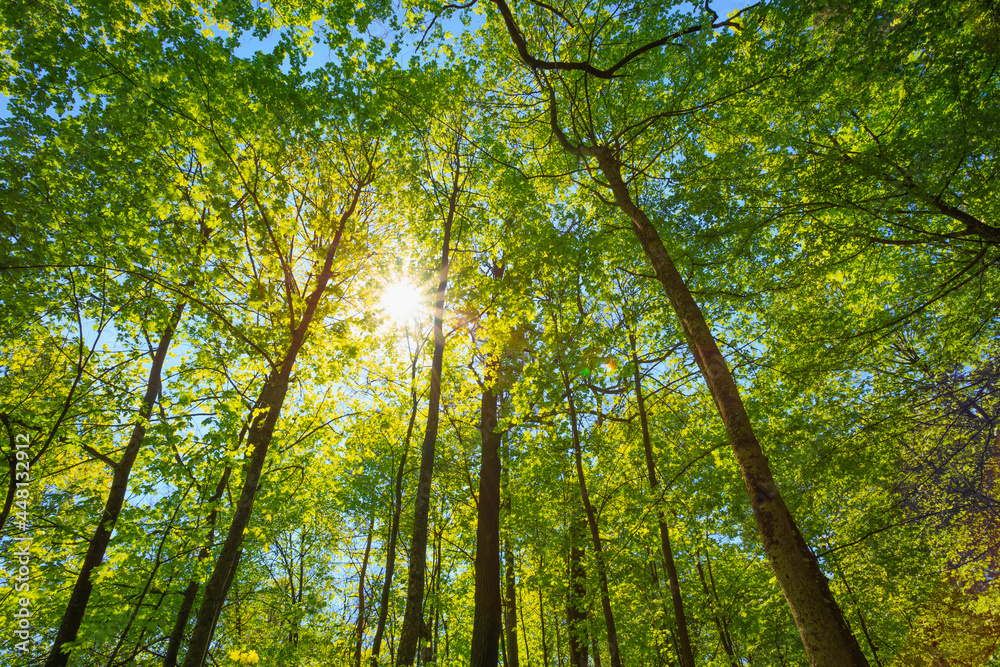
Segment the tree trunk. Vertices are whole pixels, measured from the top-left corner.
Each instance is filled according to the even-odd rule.
[[[504,618],[506,649],[506,659],[507,667],[519,667],[519,659],[517,629],[517,617],[514,555],[509,534],[504,541],[505,573],[505,595]],[[504,467],[503,474],[505,491],[508,486],[509,478],[509,452],[507,457],[508,465]],[[511,500],[508,491],[504,506],[509,520],[511,509]]]
[[[853,598],[861,626],[862,632],[871,651],[877,666],[882,667],[882,663],[868,628],[863,612],[863,608],[854,592],[835,555],[831,552],[829,555],[835,571],[844,583],[848,593]]]
[[[731,372],[700,309],[676,268],[651,221],[634,202],[621,174],[621,165],[610,149],[586,149],[597,161],[617,204],[633,223],[633,230],[666,292],[682,326],[685,338],[720,413],[749,496],[764,549],[794,618],[810,663],[816,667],[842,667],[867,666],[868,662],[848,626],[813,553],[807,545],[782,498],[756,436]]]
[[[184,591],[182,600],[174,626],[169,639],[166,655],[164,659],[164,667],[176,667],[180,646],[183,639],[189,617],[195,601],[199,587],[197,580],[192,579]],[[199,550],[198,561],[203,561],[209,554],[209,546],[214,540],[214,534],[218,511],[218,507],[214,505],[221,497],[231,473],[231,467],[227,465],[219,482],[209,501],[213,506],[208,518],[209,531],[205,545]]]
[[[539,613],[543,659],[543,663],[544,667],[549,667],[549,656],[546,633],[546,629],[544,607],[544,602],[540,578],[539,577],[538,585]],[[544,566],[541,554],[539,557],[539,573],[544,572]]]
[[[591,534],[601,593],[601,602],[607,630],[609,654],[612,667],[622,667],[617,630],[611,605],[606,566],[596,513],[590,500],[583,468],[581,446],[577,423],[577,415],[569,377],[566,371],[561,370],[567,395],[577,476],[582,500]]]
[[[481,406],[481,465],[479,491],[475,573],[474,617],[471,642],[470,667],[496,667],[498,660],[498,649],[500,636],[503,631],[503,614],[500,584],[500,559],[499,526],[501,467],[499,452],[501,434],[497,433],[498,421],[498,400],[490,385],[495,379],[497,365],[494,360],[484,382]]]
[[[694,659],[688,631],[678,577],[669,538],[669,531],[664,519],[663,512],[661,508],[658,512],[658,521],[665,569],[668,575],[678,638],[678,649],[679,659],[682,667],[694,667]],[[644,397],[641,384],[641,376],[634,334],[630,332],[629,336],[634,374],[634,385],[643,441],[648,480],[651,490],[655,491],[659,484],[656,474]]]
[[[387,547],[385,572],[380,601],[378,621],[373,641],[372,654],[370,661],[372,667],[377,665],[387,621],[392,582],[394,574],[399,526],[402,508],[402,483],[412,432],[414,427],[418,402],[416,390],[413,385],[416,371],[416,357],[414,357],[411,366],[411,410],[401,456],[395,479],[394,487],[393,510]]]
[[[267,452],[288,388],[289,378],[298,352],[303,341],[301,336],[293,336],[293,342],[281,365],[269,375],[260,394],[259,404],[263,409],[254,419],[248,434],[248,447],[253,447],[243,486],[233,514],[233,519],[211,575],[206,585],[205,592],[197,616],[183,667],[201,667],[205,660],[214,628],[223,605],[228,588],[227,584],[235,573],[237,557],[241,547],[245,530],[249,523]]]
[[[586,597],[586,573],[583,565],[584,549],[581,544],[585,539],[584,534],[585,528],[580,518],[575,516],[570,526],[570,548],[568,569],[569,583],[567,606],[567,615],[569,638],[569,651],[571,667],[589,667],[588,649],[589,645],[588,628],[588,609]]]
[[[115,525],[120,514],[127,494],[128,480],[145,436],[147,423],[160,390],[162,367],[175,331],[187,303],[182,301],[176,305],[167,323],[152,360],[142,404],[128,443],[119,462],[115,465],[111,487],[99,523],[90,542],[50,653],[44,667],[65,667],[70,655],[62,650],[64,644],[75,641],[85,613],[93,587],[91,576],[103,563]]]
[[[232,522],[207,585],[197,616],[183,667],[202,667],[207,655],[212,635],[237,565],[245,530],[249,524],[267,453],[288,390],[289,380],[299,352],[306,339],[314,315],[333,273],[333,264],[347,221],[354,213],[365,185],[373,174],[370,166],[364,182],[356,185],[351,201],[342,214],[336,234],[326,252],[322,269],[316,277],[316,286],[305,300],[305,305],[298,325],[293,328],[288,347],[279,364],[274,367],[265,381],[257,402],[260,410],[252,420],[247,437],[247,447],[252,449],[243,485],[233,515]]]
[[[528,637],[525,624],[524,615],[524,603],[523,596],[518,595],[518,604],[520,616],[521,629],[526,662],[530,665],[531,664]]]
[[[733,376],[700,309],[666,249],[655,227],[641,208],[636,205],[621,173],[621,164],[612,148],[605,146],[574,146],[559,126],[554,91],[550,90],[550,127],[559,144],[570,154],[595,159],[616,204],[632,222],[633,231],[640,243],[680,322],[685,339],[719,411],[750,499],[762,545],[791,611],[811,665],[815,667],[867,667],[868,663],[830,591],[828,581],[819,566],[818,560],[807,545],[782,498],[756,436]],[[515,31],[510,32],[516,43]]]
[[[594,664],[594,667],[602,667],[601,658],[601,654],[597,642],[596,637],[592,635],[591,638],[591,645]]]
[[[721,619],[718,614],[718,596],[714,589],[714,582],[711,591],[705,578],[703,568],[700,559],[697,562],[697,568],[702,585],[712,611],[714,622],[720,635],[720,641],[732,667],[737,667],[739,663],[736,658],[734,650],[728,630]]]
[[[423,607],[426,561],[427,533],[435,447],[438,428],[442,370],[445,341],[443,330],[444,303],[448,285],[450,236],[459,194],[459,171],[456,167],[453,174],[452,190],[444,230],[438,288],[435,304],[434,323],[435,342],[432,362],[427,421],[421,452],[421,462],[417,489],[414,502],[413,534],[411,539],[407,586],[407,596],[396,661],[398,667],[410,667],[416,658],[423,619]]]
[[[367,538],[366,546],[359,578],[358,599],[358,618],[356,626],[356,643],[353,663],[355,667],[361,667],[361,662],[364,634],[365,608],[365,601],[364,586],[373,536],[375,517],[373,512],[370,522]]]

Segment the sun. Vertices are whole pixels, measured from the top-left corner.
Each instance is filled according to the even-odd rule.
[[[386,286],[381,297],[381,307],[385,314],[394,324],[403,325],[411,322],[421,314],[423,306],[423,294],[415,285],[406,281],[397,281]]]

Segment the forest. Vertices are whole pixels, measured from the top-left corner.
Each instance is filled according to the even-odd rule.
[[[0,9],[0,342],[0,664],[13,666],[314,667],[768,667],[980,667],[1000,664],[1000,10],[997,0],[762,0],[758,2],[653,0],[6,0]]]

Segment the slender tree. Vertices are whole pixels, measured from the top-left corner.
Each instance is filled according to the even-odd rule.
[[[686,621],[680,585],[669,537],[669,529],[664,519],[663,509],[658,509],[657,513],[664,567],[667,573],[671,594],[678,640],[678,653],[682,667],[694,667],[694,658]],[[641,429],[644,455],[648,480],[651,490],[655,491],[660,483],[657,477],[649,430],[645,399],[642,389],[641,374],[634,332],[629,331],[629,337],[635,394]]]
[[[517,629],[517,592],[514,551],[509,531],[505,531],[503,538],[504,560],[504,631],[506,663],[507,667],[519,667],[520,659]],[[506,452],[505,459],[507,463],[502,466],[503,485],[505,497],[503,507],[506,512],[506,521],[511,521],[511,500],[509,486],[510,464],[510,449],[509,437],[505,447]]]
[[[567,624],[569,635],[569,658],[571,667],[588,667],[589,631],[587,625],[589,616],[586,595],[586,574],[584,564],[585,550],[581,544],[585,539],[585,528],[582,517],[575,516],[570,525],[568,566],[569,586],[567,600]]]
[[[500,453],[501,435],[498,431],[499,398],[495,389],[500,363],[494,358],[483,380],[481,418],[481,465],[479,481],[475,570],[475,601],[470,663],[474,667],[487,667],[497,664],[500,638],[503,631],[503,605],[500,583],[500,506],[501,468]]]
[[[380,599],[377,624],[373,640],[371,662],[376,665],[380,652],[389,612],[390,599],[394,574],[400,520],[402,511],[403,478],[418,407],[416,383],[417,362],[419,357],[420,346],[419,344],[411,354],[410,363],[410,412],[399,462],[393,483],[393,500],[386,551],[386,563]]]
[[[358,596],[358,615],[355,632],[355,645],[353,663],[355,667],[360,667],[361,665],[366,615],[365,610],[365,588],[366,576],[374,531],[374,515],[370,519],[362,565],[359,575]]]
[[[168,319],[153,356],[138,419],[133,427],[128,443],[120,459],[113,464],[113,475],[112,482],[99,524],[89,544],[68,604],[51,649],[45,663],[46,667],[62,667],[68,663],[69,652],[63,650],[64,644],[76,641],[93,588],[92,573],[102,564],[127,494],[128,481],[145,436],[147,423],[160,390],[162,368],[175,331],[187,304],[183,301],[176,304]]]
[[[416,657],[424,620],[423,602],[424,598],[428,521],[431,499],[430,495],[433,478],[435,447],[438,431],[441,391],[441,378],[445,347],[444,316],[450,266],[451,234],[462,190],[463,176],[461,166],[460,141],[455,141],[451,153],[452,179],[446,201],[442,246],[434,308],[434,349],[432,357],[427,419],[421,451],[420,469],[414,504],[413,531],[410,544],[406,603],[396,661],[401,666],[412,665]]]
[[[617,626],[611,604],[611,598],[608,580],[607,564],[599,527],[597,513],[590,499],[584,471],[576,405],[573,395],[573,388],[567,371],[562,367],[560,370],[567,399],[572,440],[573,453],[578,484],[594,551],[594,556],[601,593],[601,604],[607,631],[609,655],[613,667],[621,667],[622,661]]]
[[[347,197],[336,223],[333,236],[323,249],[322,265],[315,277],[315,285],[305,297],[299,315],[291,308],[290,336],[283,354],[275,361],[258,397],[259,410],[252,421],[247,434],[247,447],[251,452],[240,493],[226,538],[205,589],[183,665],[187,667],[201,667],[206,658],[213,633],[230,584],[234,577],[245,529],[249,523],[268,451],[288,390],[296,360],[308,336],[313,319],[334,273],[333,266],[349,220],[353,217],[368,186],[372,183],[377,166],[373,156],[362,153],[363,162],[356,181],[347,185]],[[293,269],[282,259],[286,290],[292,292],[295,279]],[[261,206],[259,211],[264,220],[268,220],[267,210]]]

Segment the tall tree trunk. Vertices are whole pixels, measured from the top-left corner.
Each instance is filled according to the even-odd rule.
[[[544,606],[544,602],[541,581],[539,577],[538,584],[539,614],[543,660],[544,667],[549,667],[549,654],[547,642]],[[544,571],[543,557],[539,554],[539,573]]]
[[[202,667],[206,658],[214,629],[228,592],[228,584],[234,577],[245,530],[249,524],[267,453],[288,390],[289,380],[299,352],[306,339],[314,315],[333,273],[333,262],[339,247],[347,221],[354,213],[364,188],[374,173],[370,165],[363,181],[356,185],[349,204],[342,213],[335,236],[325,254],[323,267],[316,277],[316,286],[305,300],[305,306],[298,324],[291,321],[292,330],[288,348],[278,364],[273,368],[264,383],[257,402],[261,409],[254,418],[248,431],[247,445],[251,453],[240,495],[233,514],[232,522],[207,585],[197,616],[183,667]]]
[[[556,615],[556,620],[554,627],[556,638],[556,643],[555,662],[557,667],[562,667],[562,656],[561,629],[561,623],[559,622],[558,613]]]
[[[678,638],[678,649],[679,659],[682,667],[694,667],[694,659],[687,626],[679,581],[670,543],[669,532],[662,509],[658,509],[658,521],[665,569],[668,575]],[[659,484],[656,474],[644,396],[642,391],[641,376],[634,332],[630,332],[629,336],[634,374],[634,387],[640,421],[648,480],[651,490],[655,491]]]
[[[365,613],[365,595],[364,588],[375,523],[375,515],[373,511],[369,526],[366,545],[361,569],[359,577],[358,600],[358,618],[356,626],[356,643],[353,663],[355,667],[361,667],[361,661],[364,635]]]
[[[153,357],[139,414],[121,458],[115,466],[111,486],[99,523],[90,542],[51,650],[45,663],[45,667],[65,667],[69,658],[69,653],[62,650],[64,644],[75,641],[85,613],[93,587],[91,576],[103,563],[115,525],[122,510],[127,493],[129,477],[145,436],[147,423],[160,390],[162,367],[175,331],[187,303],[183,301],[176,305],[168,320]]]
[[[427,533],[435,447],[438,428],[442,370],[445,341],[443,330],[444,303],[448,285],[450,237],[459,195],[459,170],[456,165],[453,175],[452,188],[445,225],[434,317],[434,332],[435,342],[432,362],[427,421],[421,452],[421,460],[418,484],[414,501],[413,533],[411,538],[407,585],[407,596],[396,661],[398,667],[409,667],[415,661],[422,627],[426,561]]]
[[[567,394],[573,445],[578,482],[594,549],[594,558],[597,568],[601,594],[601,603],[606,625],[609,653],[612,667],[622,667],[617,630],[611,605],[606,566],[601,538],[596,513],[590,499],[583,470],[581,445],[577,422],[577,414],[570,381],[567,373],[563,368],[561,372]]]
[[[506,667],[519,667],[519,659],[517,629],[517,617],[514,554],[509,533],[504,540],[505,578],[504,622],[506,651]],[[506,497],[504,503],[508,524],[510,526],[511,502],[509,490],[509,474],[510,460],[508,439],[506,459],[507,463],[503,468],[503,484]]]
[[[844,583],[848,593],[853,598],[863,634],[876,662],[877,667],[882,667],[882,663],[877,650],[873,641],[864,617],[863,608],[854,592],[835,555],[831,552],[829,555],[835,572]]]
[[[601,148],[594,154],[618,205],[633,223],[633,229],[669,299],[681,323],[687,342],[720,413],[749,495],[762,544],[794,618],[810,663],[816,667],[842,667],[867,666],[868,662],[834,598],[816,557],[806,543],[782,498],[754,431],[732,374],[703,315],[663,244],[657,231],[642,209],[633,202],[630,192],[621,175],[621,165],[609,149]]]
[[[498,375],[498,361],[494,359],[484,380],[481,405],[481,465],[479,490],[475,572],[474,614],[470,658],[471,667],[496,667],[498,659],[498,649],[500,636],[503,631],[503,614],[500,584],[500,554],[499,531],[501,465],[499,454],[501,434],[497,432],[498,422],[498,400],[491,386]]]
[[[601,655],[597,641],[596,637],[593,634],[591,637],[591,642],[592,654],[595,667],[602,667],[601,659]]]
[[[526,630],[524,615],[524,601],[522,595],[518,594],[518,605],[520,617],[521,629],[526,662],[530,665],[531,664],[528,637]]]
[[[682,327],[685,339],[719,411],[749,496],[763,547],[795,621],[809,660],[814,667],[867,667],[868,663],[833,596],[816,557],[806,543],[781,496],[747,413],[734,378],[699,307],[668,253],[655,227],[644,212],[634,201],[621,173],[622,164],[613,149],[607,146],[574,146],[559,127],[554,91],[550,91],[550,126],[559,144],[570,154],[595,159],[616,204],[630,220],[635,234],[660,283],[663,287]]]
[[[720,641],[732,667],[737,667],[739,663],[736,658],[730,635],[727,628],[720,617],[718,611],[718,595],[714,588],[714,580],[711,591],[709,588],[700,559],[697,562],[697,568],[704,592],[709,601],[709,605],[712,611],[714,622],[720,637]]]
[[[570,549],[568,563],[569,586],[567,604],[567,615],[569,638],[569,651],[571,667],[589,667],[588,649],[589,645],[588,628],[588,606],[586,598],[586,573],[583,563],[584,549],[581,544],[585,539],[584,533],[585,529],[580,517],[574,516],[570,526]]]
[[[378,621],[373,641],[372,654],[370,661],[372,667],[377,665],[387,621],[392,583],[394,575],[399,526],[402,509],[402,484],[412,433],[414,427],[418,403],[416,389],[414,384],[417,360],[415,355],[411,363],[411,410],[401,456],[394,483],[393,510],[387,547],[385,571],[380,599]]]
[[[241,492],[233,514],[233,519],[211,575],[206,585],[204,594],[197,616],[183,667],[201,667],[205,660],[215,625],[222,608],[228,588],[227,584],[235,574],[236,560],[242,544],[244,532],[249,523],[269,445],[287,392],[290,374],[304,337],[297,332],[293,337],[291,346],[277,369],[273,370],[266,380],[260,394],[258,403],[263,409],[254,419],[248,434],[247,442],[252,451]]]
[[[188,620],[196,598],[199,585],[197,580],[192,579],[184,591],[181,603],[168,643],[167,651],[164,660],[164,667],[176,667],[180,646],[184,636]],[[231,466],[227,465],[214,492],[208,501],[212,506],[208,519],[209,531],[205,544],[199,551],[197,559],[200,563],[210,554],[209,547],[213,542],[218,510],[216,503],[220,500],[231,473]]]

